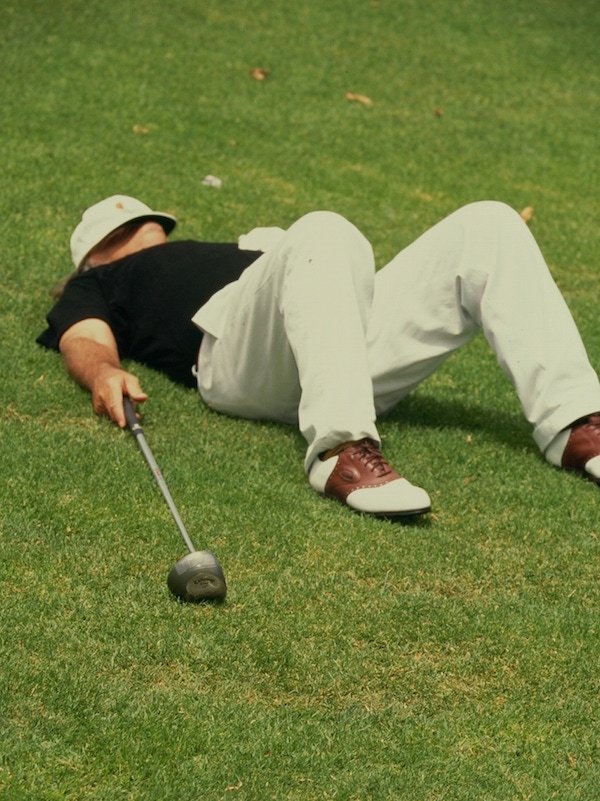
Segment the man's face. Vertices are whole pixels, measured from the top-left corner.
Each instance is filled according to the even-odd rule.
[[[152,246],[165,243],[168,239],[160,223],[152,221],[141,222],[133,222],[125,225],[112,232],[91,251],[86,260],[92,267],[113,262],[126,256]]]

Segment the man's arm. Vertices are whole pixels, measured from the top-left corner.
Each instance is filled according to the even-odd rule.
[[[79,384],[91,393],[94,411],[98,414],[106,414],[123,429],[127,425],[123,407],[123,396],[128,395],[134,402],[144,402],[148,397],[141,389],[138,378],[134,375],[121,369],[117,345],[113,334],[107,323],[100,319],[90,318],[81,321],[70,327],[62,336],[59,343],[59,348],[70,376]]]

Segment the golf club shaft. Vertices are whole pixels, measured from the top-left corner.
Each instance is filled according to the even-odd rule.
[[[129,429],[134,436],[151,469],[189,551],[192,553],[196,550],[187,531],[171,495],[146,439],[141,425],[139,422],[131,401],[128,397],[124,397],[124,409]]]

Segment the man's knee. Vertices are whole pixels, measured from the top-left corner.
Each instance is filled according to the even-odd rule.
[[[468,220],[469,219],[478,226],[490,226],[493,228],[500,229],[517,225],[522,226],[524,223],[518,212],[502,201],[488,200],[473,202],[465,206],[460,210]]]
[[[288,235],[293,239],[301,238],[303,242],[317,244],[323,249],[340,253],[345,251],[359,256],[360,260],[367,264],[374,263],[373,251],[369,242],[356,226],[340,214],[335,212],[319,210],[307,213],[296,221],[288,230]]]
[[[343,241],[354,240],[370,246],[368,241],[356,226],[339,213],[330,211],[322,211],[320,210],[307,213],[296,221],[288,230],[304,230],[309,231],[313,234],[322,235],[324,239],[329,241],[334,240],[339,240]]]

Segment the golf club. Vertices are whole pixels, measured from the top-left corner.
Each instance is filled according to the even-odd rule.
[[[209,599],[221,599],[225,597],[227,589],[223,570],[215,555],[208,551],[196,551],[173,500],[165,481],[148,444],[130,398],[126,396],[124,400],[124,407],[127,423],[156,479],[189,552],[173,566],[168,575],[167,582],[170,591],[179,598],[186,601],[197,601]]]

